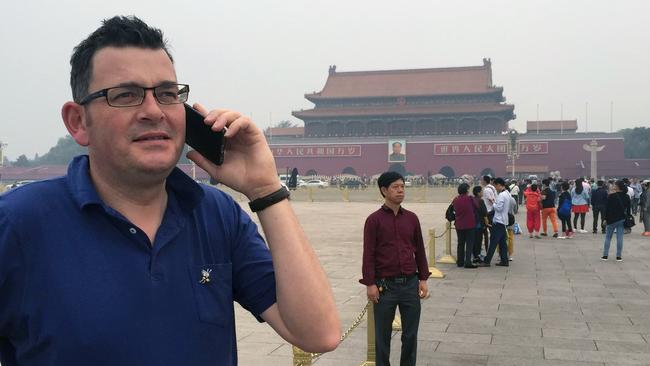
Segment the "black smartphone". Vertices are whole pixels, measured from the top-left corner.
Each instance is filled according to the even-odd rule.
[[[185,142],[191,147],[216,165],[222,165],[224,158],[225,139],[223,130],[218,132],[212,130],[211,127],[204,123],[204,117],[197,111],[187,104],[184,104],[186,113],[186,131]]]

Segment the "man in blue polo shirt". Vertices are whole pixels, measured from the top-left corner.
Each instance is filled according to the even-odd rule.
[[[235,111],[220,109],[208,111],[200,105],[194,104],[214,131],[227,127],[227,145],[224,165],[216,166],[194,151],[187,156],[210,174],[212,178],[247,195],[258,216],[268,242],[268,249],[251,218],[228,196],[215,189],[197,184],[175,167],[184,144],[185,111],[182,103],[188,99],[189,86],[177,82],[174,66],[160,30],[150,27],[136,17],[115,17],[104,21],[103,25],[75,48],[71,61],[73,101],[65,103],[61,113],[67,129],[78,144],[88,147],[88,155],[75,158],[70,164],[66,176],[25,186],[0,196],[0,362],[3,366],[28,365],[237,365],[233,301],[237,301],[261,321],[266,321],[287,341],[309,351],[320,352],[335,349],[340,337],[340,324],[329,283],[296,218],[277,177],[274,159],[261,131],[248,118]]]

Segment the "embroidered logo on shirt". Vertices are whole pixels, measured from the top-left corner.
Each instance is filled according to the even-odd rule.
[[[203,269],[201,272],[201,278],[199,282],[201,284],[206,284],[210,282],[210,276],[212,269]]]

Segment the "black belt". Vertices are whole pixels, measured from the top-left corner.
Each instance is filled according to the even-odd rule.
[[[396,283],[405,283],[409,280],[416,276],[415,272],[414,274],[404,275],[395,276],[382,278],[382,280],[383,280]]]

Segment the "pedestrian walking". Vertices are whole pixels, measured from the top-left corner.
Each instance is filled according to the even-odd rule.
[[[643,191],[640,197],[640,203],[639,207],[640,217],[640,221],[642,221],[644,226],[644,230],[642,234],[644,236],[650,236],[650,199],[649,195],[650,185],[650,180],[645,180],[642,185],[642,189]]]
[[[550,179],[547,178],[542,180],[543,188],[541,194],[541,200],[542,214],[541,216],[543,232],[542,231],[541,236],[547,236],[547,221],[550,220],[554,232],[553,237],[556,238],[558,237],[558,225],[557,221],[555,204],[556,196],[555,192],[550,188]]]
[[[476,212],[477,221],[474,240],[473,263],[481,263],[482,261],[481,254],[482,242],[484,234],[490,224],[488,218],[487,208],[482,198],[483,189],[480,185],[473,187],[473,197],[477,211]],[[487,242],[486,247],[487,249]]]
[[[541,195],[539,191],[536,183],[532,183],[530,187],[525,190],[524,193],[526,199],[527,219],[527,228],[529,232],[529,239],[534,237],[538,239],[540,238],[539,234],[540,228],[540,205]]]
[[[515,199],[515,204],[513,208],[514,214],[518,214],[519,200],[520,189],[519,187],[516,180],[513,179],[509,187],[511,196]]]
[[[573,221],[573,225],[579,233],[586,233],[588,232],[584,229],[585,225],[585,220],[586,214],[589,210],[589,193],[583,184],[583,178],[578,178],[575,182],[575,187],[571,191],[571,195],[572,211],[574,214]],[[580,230],[577,229],[578,218],[580,218]]]
[[[600,221],[601,233],[605,233],[605,217],[608,193],[608,191],[605,182],[600,180],[596,183],[597,187],[593,192],[590,199],[592,208],[593,216],[593,224],[592,233],[595,234],[598,232],[597,227],[598,227],[599,215],[600,217]]]
[[[458,187],[458,195],[452,202],[455,213],[455,226],[457,234],[457,267],[476,268],[478,267],[472,263],[471,257],[474,250],[473,244],[474,240],[474,233],[477,219],[476,214],[477,208],[473,199],[469,194],[469,185],[466,183],[461,183]]]
[[[500,258],[500,262],[495,265],[500,266],[509,266],[509,263],[507,254],[506,231],[506,227],[508,224],[508,214],[510,203],[510,194],[505,188],[505,181],[501,178],[496,178],[494,181],[494,187],[498,193],[497,198],[494,204],[494,216],[492,222],[492,226],[489,247],[485,259],[485,263],[481,266],[489,266],[492,258],[496,250],[497,245],[499,246]]]
[[[569,193],[570,185],[568,182],[562,182],[560,185],[561,192],[559,196],[558,203],[558,208],[557,213],[562,225],[562,229],[563,235],[558,237],[560,239],[568,239],[572,238],[574,233],[571,224],[571,217],[572,205],[571,194]]]
[[[608,196],[606,210],[606,230],[602,260],[607,261],[611,242],[614,231],[616,232],[617,245],[616,252],[616,261],[622,261],[622,255],[624,232],[624,224],[626,216],[631,214],[631,200],[627,193],[627,188],[625,184],[622,180],[617,180],[614,186],[614,192]]]

